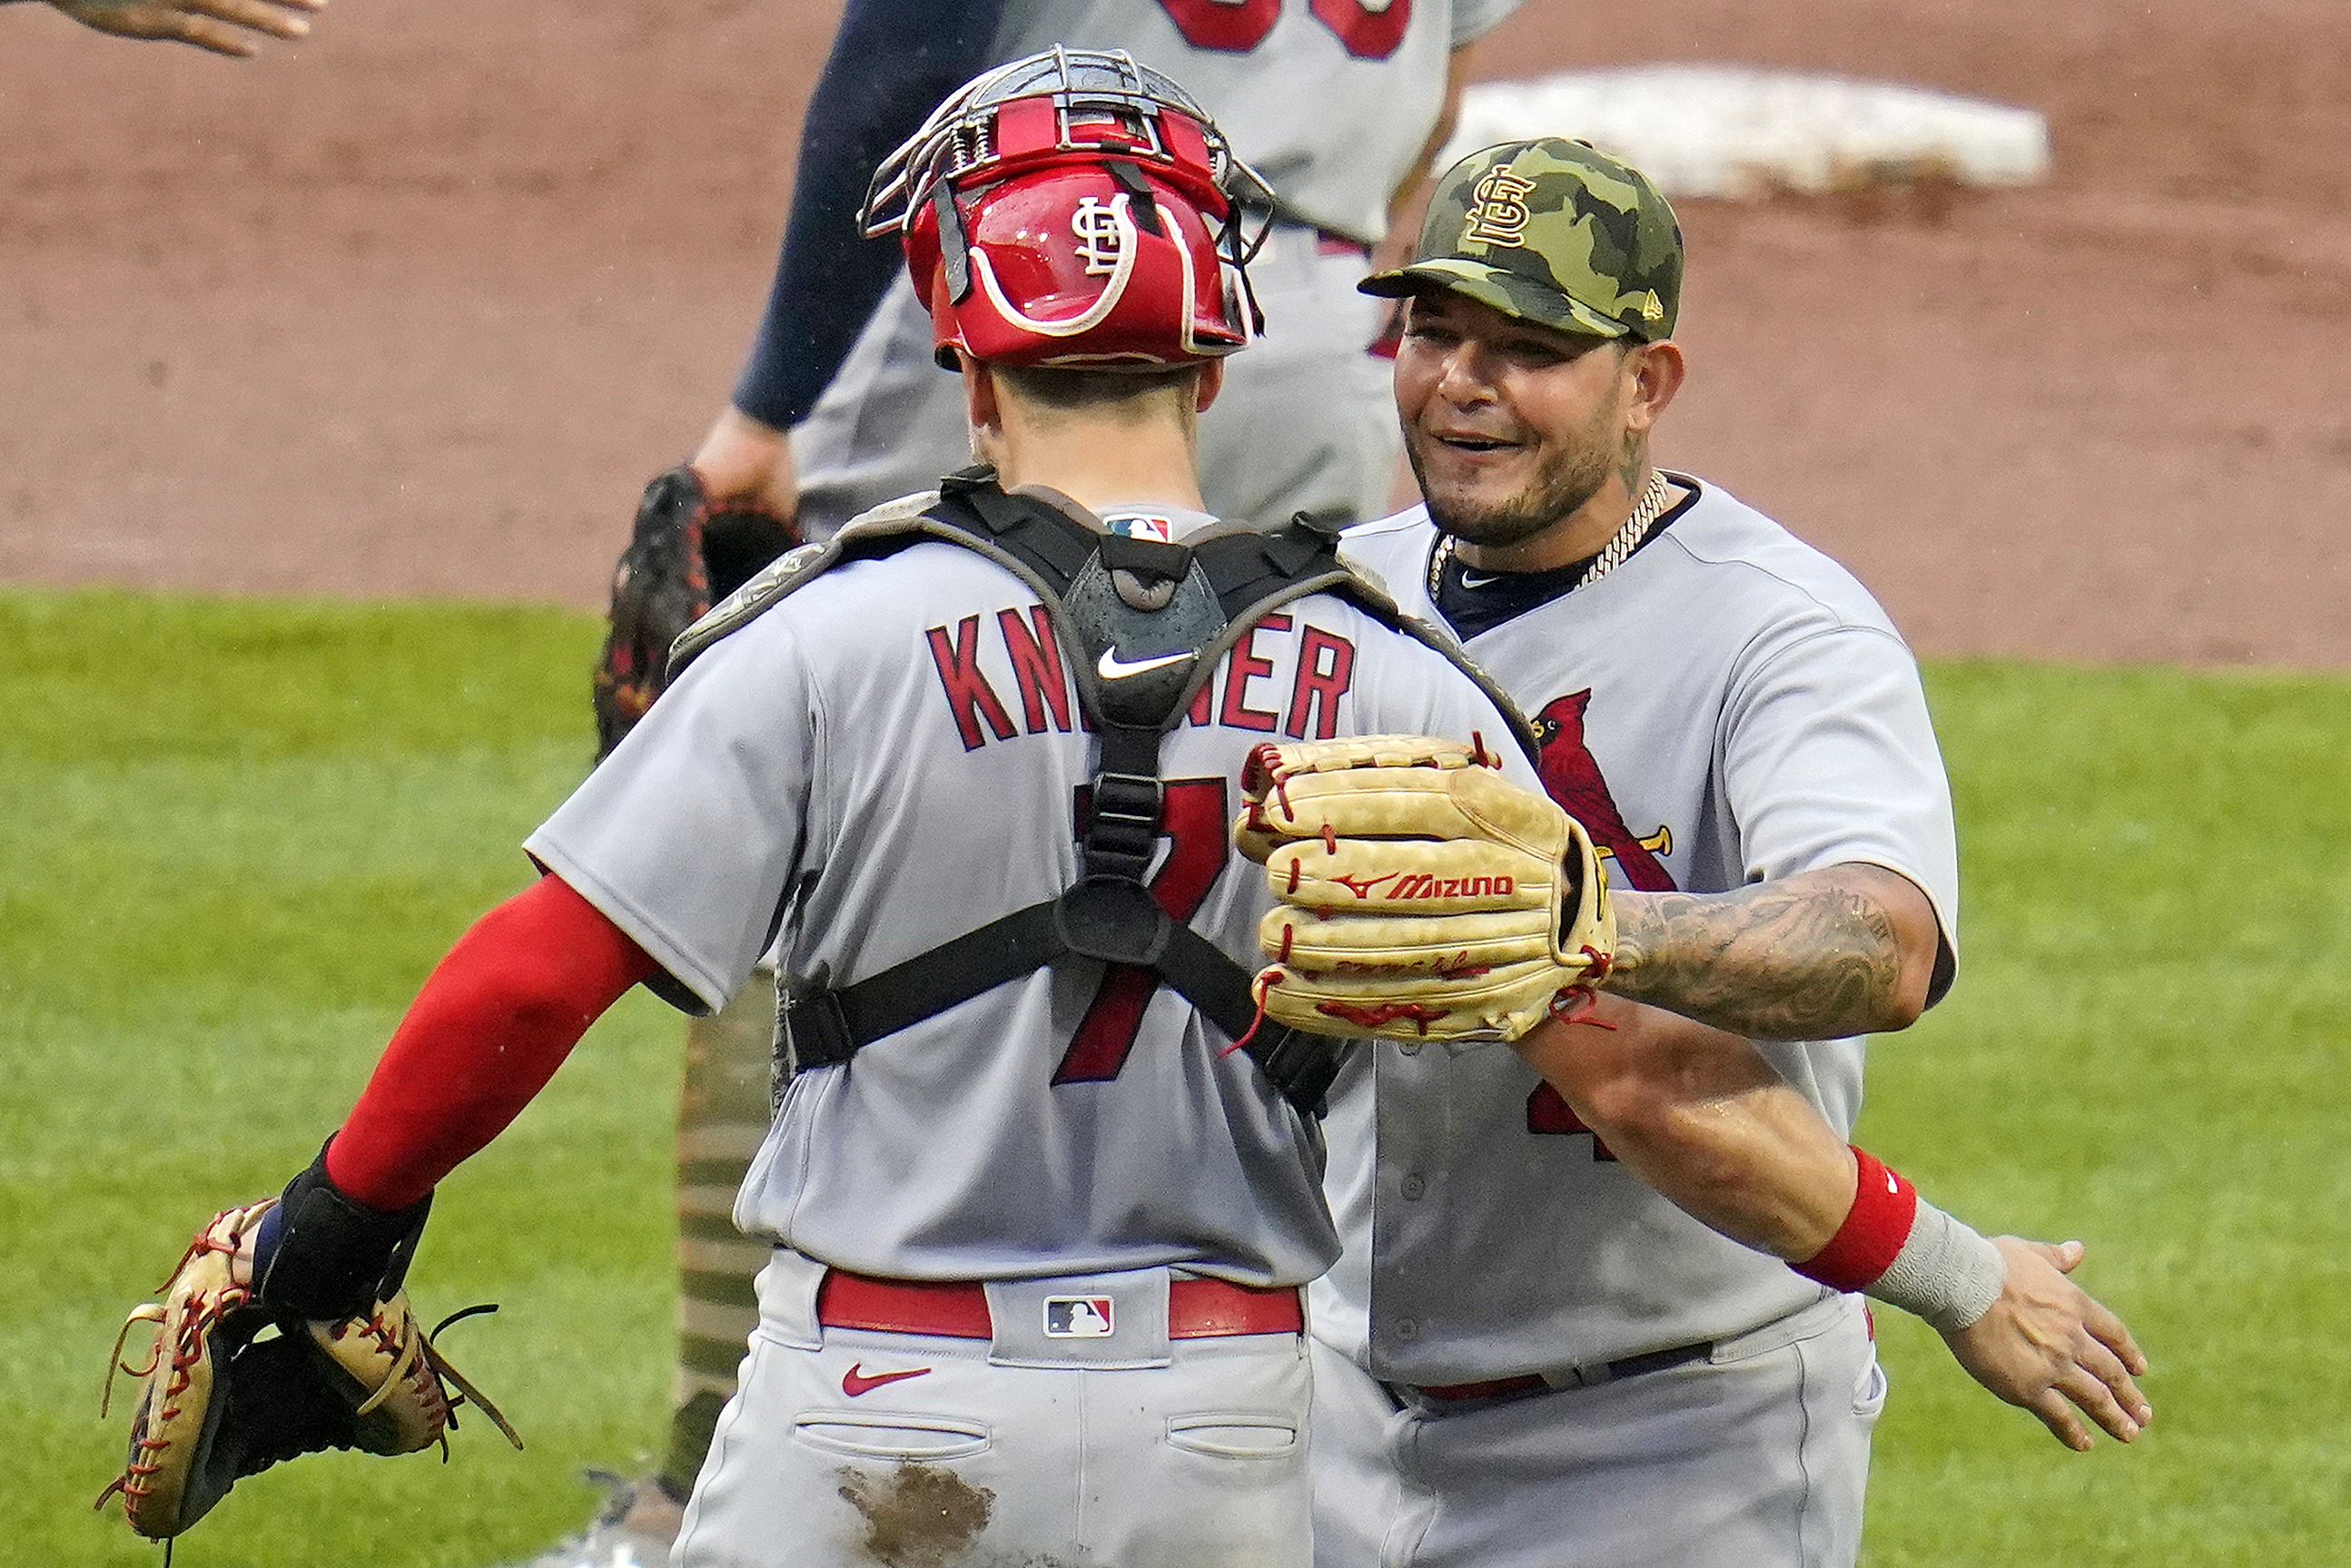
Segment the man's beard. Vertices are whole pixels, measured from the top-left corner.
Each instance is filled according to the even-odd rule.
[[[1480,507],[1431,494],[1418,444],[1412,431],[1405,431],[1405,454],[1438,532],[1475,546],[1503,549],[1531,540],[1575,514],[1597,494],[1614,472],[1611,451],[1603,437],[1604,414],[1595,426],[1541,463],[1532,482],[1506,501]]]

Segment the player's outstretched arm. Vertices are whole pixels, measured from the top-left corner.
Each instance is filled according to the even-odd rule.
[[[2033,1413],[2067,1448],[2085,1452],[2095,1442],[2082,1415],[2117,1440],[2130,1442],[2152,1418],[2152,1407],[2133,1379],[2148,1372],[2148,1362],[2122,1320],[2068,1278],[2085,1252],[2081,1241],[2051,1244],[2005,1235],[1992,1239],[2008,1265],[2001,1295],[1977,1322],[1943,1336],[1956,1359],[1980,1385],[2001,1399]]]
[[[1513,1044],[1630,1171],[1703,1224],[1752,1249],[1792,1262],[1810,1258],[1825,1246],[1853,1206],[1855,1157],[1813,1106],[1746,1040],[1654,1008],[1602,994],[1584,1011],[1543,1021]]]
[[[1663,1011],[1603,995],[1585,1011],[1541,1023],[1513,1044],[1627,1167],[1686,1212],[1718,1231],[1841,1289],[1856,1289],[1925,1317],[1938,1328],[1960,1365],[1999,1398],[2031,1411],[2068,1448],[2086,1450],[2093,1439],[2082,1416],[2121,1441],[2133,1440],[2153,1414],[2132,1377],[2147,1372],[2146,1359],[2120,1319],[2065,1277],[2083,1257],[2080,1242],[2053,1245],[2003,1236],[1988,1241],[1921,1201],[1907,1211],[1887,1207],[1905,1184],[1842,1142],[1813,1106],[1745,1040]]]
[[[1615,966],[1605,983],[1610,990],[1752,1039],[1810,1040],[1905,1029],[1925,1010],[1940,945],[1939,926],[1927,895],[1912,881],[1886,868],[1857,862],[1825,867],[1715,894],[1649,894],[1612,889],[1617,925]]]
[[[544,1083],[596,1017],[655,967],[630,937],[559,879],[552,876],[488,913],[457,942],[420,992],[345,1124],[278,1197],[222,1212],[192,1243],[160,1304],[141,1304],[125,1325],[158,1324],[155,1351],[144,1369],[126,1468],[99,1500],[120,1494],[134,1530],[164,1540],[191,1528],[239,1479],[281,1460],[334,1446],[392,1456],[445,1443],[451,1404],[468,1397],[519,1447],[511,1427],[443,1358],[412,1312],[402,1286],[440,1176],[497,1134]]]
[[[549,875],[484,915],[446,954],[412,1004],[357,1103],[325,1153],[319,1170],[350,1200],[374,1209],[396,1209],[422,1201],[440,1178],[497,1135],[544,1086],[596,1019],[658,967],[624,932],[559,878]]]
[[[246,58],[256,53],[253,34],[296,41],[308,36],[310,25],[303,14],[322,10],[327,0],[48,0],[58,10],[97,30],[131,38],[183,42],[222,55]]]

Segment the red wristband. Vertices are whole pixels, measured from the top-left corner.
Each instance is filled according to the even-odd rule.
[[[1846,1218],[1826,1245],[1812,1258],[1790,1265],[1795,1271],[1839,1291],[1858,1291],[1876,1282],[1894,1262],[1909,1236],[1915,1221],[1917,1197],[1914,1186],[1864,1150],[1854,1147],[1858,1170],[1855,1197]]]

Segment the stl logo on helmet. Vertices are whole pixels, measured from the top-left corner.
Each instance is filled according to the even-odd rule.
[[[1115,209],[1102,204],[1094,195],[1084,195],[1071,216],[1071,229],[1078,240],[1076,254],[1084,260],[1086,276],[1108,277],[1115,273],[1124,240]]]
[[[1503,168],[1490,171],[1472,190],[1477,203],[1469,209],[1462,240],[1514,246],[1522,245],[1525,227],[1532,216],[1523,199],[1535,189],[1534,182],[1513,175]]]

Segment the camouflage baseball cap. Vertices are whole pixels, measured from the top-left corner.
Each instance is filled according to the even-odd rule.
[[[1518,318],[1568,332],[1653,340],[1669,336],[1676,323],[1684,258],[1680,227],[1669,204],[1645,174],[1579,141],[1546,137],[1486,148],[1462,160],[1443,174],[1426,216],[1412,264],[1369,277],[1358,286],[1364,294],[1403,298],[1434,284]]]

